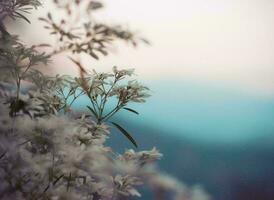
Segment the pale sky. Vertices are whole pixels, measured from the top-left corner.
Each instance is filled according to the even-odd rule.
[[[196,81],[202,81],[242,88],[265,94],[274,94],[274,0],[268,0],[149,0],[104,0],[106,8],[98,14],[98,18],[111,23],[122,23],[134,30],[138,30],[152,42],[152,46],[148,47],[144,45],[136,49],[133,49],[122,45],[117,48],[116,52],[98,62],[96,61],[86,61],[92,66],[100,71],[108,70],[114,65],[129,68],[136,68],[136,73],[143,79],[188,79]],[[46,36],[47,32],[38,29],[30,34],[34,36],[38,34]],[[66,65],[66,71],[73,73],[73,68],[68,70]],[[47,9],[46,5],[43,10]]]
[[[210,140],[214,139],[222,141],[240,141],[240,138],[257,137],[256,133],[265,135],[265,130],[273,130],[271,103],[274,95],[274,0],[268,0],[119,0],[104,0],[106,8],[98,13],[97,17],[105,22],[123,24],[134,30],[138,30],[152,42],[152,46],[142,45],[136,49],[122,45],[117,46],[110,55],[98,61],[87,59],[85,61],[86,66],[104,72],[110,70],[113,65],[124,68],[135,68],[139,79],[153,90],[153,97],[146,105],[142,111],[143,115],[143,122],[154,123],[155,126],[161,125],[170,130],[176,129],[173,133],[187,134],[183,130],[189,130],[189,135],[202,140]],[[35,44],[48,41],[48,31],[43,29],[40,23],[34,21],[28,29],[16,26],[17,32],[21,33],[26,41]],[[78,72],[76,67],[69,60],[62,57],[54,63],[56,71],[63,73],[74,74]],[[48,8],[46,3],[44,8],[35,13],[34,19],[46,13]],[[206,87],[199,87],[195,89],[195,85],[201,85]],[[183,124],[180,130],[177,124]],[[52,11],[55,16],[59,12]],[[155,116],[155,109],[159,113]],[[165,123],[168,119],[169,123]]]

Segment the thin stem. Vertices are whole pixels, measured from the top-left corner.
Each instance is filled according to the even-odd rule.
[[[119,100],[116,107],[101,119],[105,121],[106,121],[110,118],[121,109],[124,105],[122,104],[120,104],[120,100]]]
[[[32,61],[30,61],[25,70],[21,75],[19,74],[17,74],[17,82],[16,80],[17,84],[16,98],[16,102],[20,101],[19,100],[20,95],[21,83],[22,77],[25,75],[32,65]]]
[[[23,77],[28,70],[29,70],[32,65],[32,61],[31,60],[23,73],[22,73],[21,77]]]
[[[75,101],[75,100],[81,96],[82,94],[83,96],[83,92],[81,92],[81,93],[75,96],[75,93],[74,95],[74,99],[70,102],[69,106],[73,106],[72,105]]]
[[[118,80],[116,77],[116,75],[113,83],[109,89],[105,94],[103,100],[102,98],[102,102],[101,106],[103,106],[99,108],[101,109],[100,115],[100,119],[101,117],[100,121],[104,120],[108,115],[114,111],[115,111],[118,106],[120,102],[121,101],[118,101],[117,106],[105,116],[103,118],[102,114],[103,116],[103,111],[104,111],[107,100],[109,93],[110,93],[117,82]],[[104,85],[103,87],[104,91],[105,91]]]
[[[105,117],[104,120],[104,121],[108,121],[112,116],[120,110],[122,106],[117,107],[112,113],[109,113],[109,116]]]
[[[20,93],[21,83],[21,79],[22,78],[18,77],[17,84],[16,98],[16,104],[19,100]]]
[[[95,116],[98,122],[99,122],[98,115],[95,105],[90,94],[90,92],[89,94],[86,90],[87,97],[88,96],[92,106],[94,110],[97,115],[98,116]]]

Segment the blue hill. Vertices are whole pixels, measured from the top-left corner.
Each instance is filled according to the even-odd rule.
[[[274,194],[274,131],[274,99],[248,94],[238,89],[206,84],[202,84],[180,81],[153,81],[147,84],[152,89],[152,96],[146,104],[129,106],[141,112],[139,116],[123,111],[114,119],[130,131],[138,143],[141,149],[147,149],[156,146],[165,155],[160,162],[161,169],[177,177],[188,184],[201,184],[217,200],[274,200]],[[132,148],[131,144],[120,134],[113,130],[109,143],[115,150],[121,151],[127,148]],[[78,103],[77,108],[85,107],[87,100],[83,99]],[[147,193],[142,199],[147,200],[152,199]]]

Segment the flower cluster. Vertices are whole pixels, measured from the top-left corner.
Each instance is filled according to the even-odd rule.
[[[146,91],[148,90],[148,88],[139,84],[137,81],[129,81],[127,85],[118,86],[114,88],[111,94],[115,94],[121,103],[122,104],[126,104],[129,102],[136,102],[141,103],[145,102],[145,99],[150,96]]]
[[[1,187],[0,194],[3,199],[26,199],[37,198],[41,195],[50,199],[61,198],[68,192],[72,195],[66,196],[67,199],[96,199],[95,196],[99,199],[119,199],[130,196],[141,196],[137,189],[140,185],[147,184],[153,188],[155,187],[168,190],[175,190],[174,187],[181,192],[177,183],[171,183],[167,179],[159,181],[160,173],[150,165],[160,158],[161,154],[154,148],[149,151],[144,151],[136,152],[133,150],[128,150],[122,155],[116,154],[108,147],[104,146],[105,136],[109,134],[107,126],[89,123],[85,123],[83,117],[77,121],[69,118],[54,116],[32,119],[27,116],[16,117],[13,123],[10,118],[5,118],[3,114],[0,121],[1,123],[1,144],[0,142],[1,157],[0,161]],[[9,110],[3,106],[1,113],[7,112]],[[81,119],[82,123],[78,123]]]

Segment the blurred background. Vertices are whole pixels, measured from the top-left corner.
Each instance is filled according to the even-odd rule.
[[[117,118],[124,127],[132,133],[140,145],[140,149],[146,149],[155,146],[165,155],[160,162],[160,168],[190,185],[200,184],[217,200],[274,200],[274,56],[274,1],[270,0],[131,0],[103,0],[106,8],[97,14],[98,19],[111,23],[121,23],[139,32],[151,41],[152,45],[148,47],[143,45],[136,49],[120,44],[115,48],[111,50],[111,55],[98,61],[86,61],[86,65],[99,71],[111,71],[113,64],[123,68],[136,68],[137,79],[151,89],[152,96],[146,104],[130,106],[140,112],[139,116],[128,113],[120,113]],[[47,33],[39,22],[35,21],[28,27],[13,26],[14,30],[23,35],[24,40],[31,44],[51,41]],[[58,73],[65,73],[77,75],[77,69],[70,62],[56,59],[54,70]],[[120,135],[113,133],[108,143],[119,152],[132,145]],[[46,3],[43,8],[34,13],[33,19],[45,14],[51,7]],[[81,108],[84,102],[79,102],[77,106]]]

